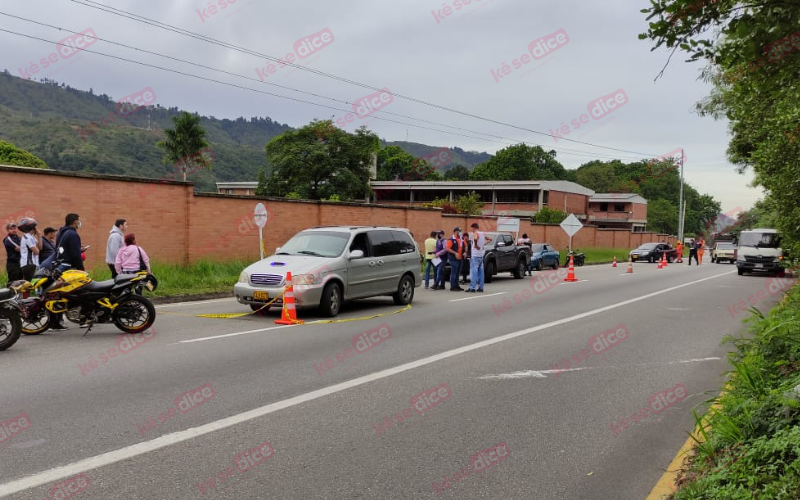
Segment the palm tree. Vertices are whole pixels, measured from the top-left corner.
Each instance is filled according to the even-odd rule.
[[[181,165],[183,176],[183,181],[186,181],[187,160],[193,155],[199,156],[199,160],[203,167],[210,169],[211,165],[206,160],[204,155],[199,154],[202,149],[209,146],[205,139],[207,133],[200,125],[200,116],[184,112],[179,116],[173,117],[174,129],[164,129],[165,139],[155,144],[164,151],[163,159],[165,164]]]

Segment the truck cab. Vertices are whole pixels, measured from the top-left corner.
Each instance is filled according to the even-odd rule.
[[[781,238],[776,229],[753,229],[741,232],[738,241],[736,263],[739,276],[754,272],[764,272],[772,274],[782,273],[783,269],[783,250],[781,246]]]

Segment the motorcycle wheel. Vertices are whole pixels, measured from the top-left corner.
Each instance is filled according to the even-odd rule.
[[[577,266],[582,267],[586,261],[582,258],[575,262]]]
[[[0,309],[0,351],[4,351],[13,345],[20,337],[22,330],[22,322],[18,312],[7,309]]]
[[[45,308],[43,307],[27,319],[22,321],[22,333],[26,335],[37,335],[49,329],[50,323],[50,316]]]
[[[126,333],[139,333],[145,331],[153,325],[156,317],[156,312],[154,307],[148,299],[139,295],[131,295],[128,299],[118,305],[114,311],[112,317],[115,326]]]

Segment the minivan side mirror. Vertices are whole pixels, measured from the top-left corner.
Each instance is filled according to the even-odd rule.
[[[350,253],[350,259],[356,259],[363,258],[364,256],[364,252],[359,249],[355,249],[357,250],[352,250]]]

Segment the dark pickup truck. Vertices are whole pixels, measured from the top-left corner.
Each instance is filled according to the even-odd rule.
[[[531,256],[531,250],[527,245],[517,246],[512,235],[509,233],[487,232],[484,235],[490,238],[492,242],[486,243],[484,261],[485,283],[491,283],[494,276],[502,272],[511,272],[515,279],[522,279],[527,271]],[[448,261],[445,265],[444,273],[445,281],[449,280],[450,266]]]

